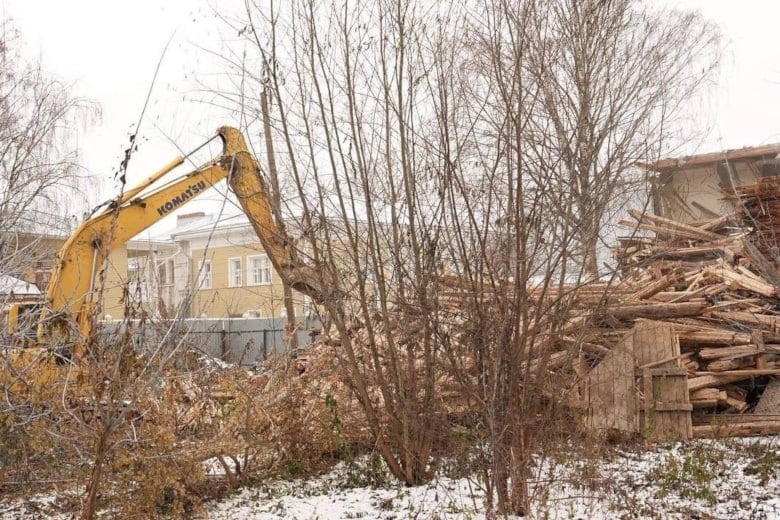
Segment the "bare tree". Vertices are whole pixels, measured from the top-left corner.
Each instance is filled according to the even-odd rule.
[[[695,101],[713,79],[720,59],[719,30],[698,14],[660,8],[651,3],[634,0],[583,1],[551,0],[542,2],[522,2],[531,9],[519,11],[505,7],[505,14],[511,20],[519,15],[527,17],[537,33],[531,38],[523,58],[527,79],[539,92],[532,129],[546,138],[547,144],[560,155],[561,183],[574,194],[569,216],[578,223],[578,259],[586,275],[599,276],[599,239],[610,213],[620,207],[645,180],[631,173],[637,162],[655,160],[706,129],[702,127],[685,127]]]
[[[44,234],[68,233],[70,229],[69,211],[81,209],[69,206],[87,178],[77,161],[74,139],[80,123],[89,121],[99,113],[96,105],[86,100],[73,97],[65,84],[47,74],[40,63],[28,63],[21,56],[20,47],[21,39],[10,22],[4,21],[0,38],[0,67],[3,77],[0,88],[0,198],[0,272],[19,274],[20,268],[29,267],[32,245],[22,234]]]
[[[24,59],[21,52],[22,38],[8,19],[0,25],[0,179],[0,274],[24,278],[31,276],[38,265],[52,267],[61,238],[70,232],[69,212],[82,210],[77,200],[88,177],[78,163],[75,140],[80,125],[89,123],[100,114],[94,103],[73,96],[69,87],[47,73],[41,64]],[[8,447],[2,457],[12,465],[19,461],[20,468],[41,454],[34,449],[36,441],[29,439],[28,429],[47,417],[48,411],[41,401],[52,396],[52,389],[46,387],[51,380],[51,372],[39,366],[39,352],[27,352],[19,357],[15,367],[10,363],[6,349],[3,362],[0,391],[2,398],[4,446]],[[0,304],[19,296],[6,288],[0,298]],[[35,323],[24,323],[24,317],[20,317],[20,324],[28,333],[35,330]],[[32,387],[41,393],[34,398],[31,394]]]
[[[483,454],[490,512],[525,515],[530,505],[531,459],[556,432],[563,435],[572,416],[568,406],[587,322],[572,330],[570,308],[585,280],[598,276],[597,247],[602,223],[626,185],[629,166],[667,146],[682,106],[701,90],[717,64],[717,33],[697,15],[656,11],[639,2],[483,1],[460,6],[392,0],[328,5],[302,0],[277,9],[248,4],[246,24],[240,28],[258,53],[255,60],[240,61],[244,107],[260,106],[250,92],[272,92],[272,130],[279,145],[279,172],[288,172],[289,195],[299,210],[308,259],[334,288],[334,296],[319,302],[336,332],[332,341],[346,380],[360,403],[373,439],[393,474],[410,484],[425,479],[437,445],[444,442],[451,423],[441,395],[441,381],[458,381],[463,399],[477,407],[474,444]],[[442,304],[443,283],[452,283],[464,300],[453,316]],[[704,62],[704,70],[686,66]]]

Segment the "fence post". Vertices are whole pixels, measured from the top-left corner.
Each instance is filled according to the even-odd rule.
[[[221,361],[226,361],[226,355],[228,346],[227,345],[227,332],[225,329],[224,322],[223,320],[222,325],[220,332]]]

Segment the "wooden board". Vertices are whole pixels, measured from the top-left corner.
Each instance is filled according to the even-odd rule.
[[[633,335],[629,333],[625,335],[620,343],[604,357],[600,364],[593,368],[588,375],[587,393],[588,411],[588,424],[591,429],[607,431],[612,430],[628,433],[635,433],[639,431],[639,422],[633,370],[635,364],[633,342]]]
[[[687,439],[692,437],[691,404],[689,398],[687,371],[680,366],[680,347],[672,324],[646,320],[637,320],[633,330],[633,342],[636,367],[652,367],[638,370],[639,422],[640,431],[647,437],[654,440],[663,439]]]
[[[776,415],[780,413],[780,380],[773,379],[767,385],[758,403],[753,411],[753,414],[769,414]]]

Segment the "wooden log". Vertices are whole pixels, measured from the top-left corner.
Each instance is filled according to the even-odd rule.
[[[722,236],[707,230],[685,224],[660,216],[647,213],[643,213],[634,209],[629,209],[628,213],[640,223],[644,220],[649,221],[678,233],[682,236],[686,236],[700,240],[707,241],[720,240]]]
[[[780,434],[780,419],[773,421],[766,421],[748,422],[736,424],[722,424],[693,426],[693,436],[699,438],[710,438],[740,436],[773,435]]]
[[[751,334],[728,331],[726,330],[706,329],[700,330],[678,330],[678,336],[682,346],[720,345],[736,346],[737,345],[749,345],[752,341]]]
[[[611,306],[604,309],[606,314],[617,319],[626,320],[633,320],[642,318],[653,319],[659,319],[699,315],[706,306],[698,302],[685,302],[681,303],[650,303],[638,305],[633,305]]]

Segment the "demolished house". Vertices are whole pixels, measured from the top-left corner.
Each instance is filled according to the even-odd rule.
[[[610,294],[610,306],[632,308],[636,319],[621,321],[626,330],[588,377],[588,418],[591,428],[643,433],[652,438],[680,438],[780,433],[780,301],[778,295],[780,276],[777,233],[780,228],[780,144],[657,161],[645,166],[654,176],[654,215],[631,211],[632,220],[622,222],[625,228],[642,231],[622,240],[614,253],[622,268],[621,282]]]

